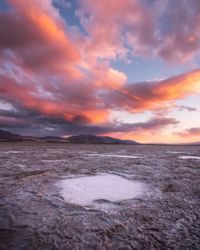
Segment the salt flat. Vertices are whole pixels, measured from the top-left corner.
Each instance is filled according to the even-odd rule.
[[[61,188],[61,193],[64,198],[66,202],[87,206],[96,205],[95,202],[97,200],[119,201],[129,199],[131,199],[143,194],[145,191],[145,186],[143,183],[131,181],[116,175],[110,174],[100,174],[102,175],[89,176],[76,178],[72,178],[60,181],[57,185]]]
[[[0,187],[1,195],[0,218],[0,249],[12,250],[43,249],[53,250],[57,249],[108,250],[135,249],[139,250],[150,249],[167,250],[173,249],[180,250],[185,249],[200,250],[200,205],[200,183],[199,179],[200,169],[199,159],[179,159],[180,153],[184,156],[200,157],[200,146],[113,145],[82,145],[51,143],[0,143]],[[179,153],[166,154],[170,151]]]

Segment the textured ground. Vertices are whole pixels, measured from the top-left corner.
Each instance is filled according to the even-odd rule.
[[[68,249],[89,250],[102,249],[116,250],[121,249],[192,249],[200,249],[200,160],[194,159],[178,159],[180,155],[200,156],[200,146],[147,146],[141,145],[137,146],[109,145],[74,145],[43,143],[0,143],[0,166],[1,170],[0,185],[0,249],[13,250],[29,249],[33,250]],[[81,206],[65,203],[55,184],[58,180],[67,177],[94,175],[100,173],[110,173],[119,175],[130,180],[144,182],[149,188],[145,194],[139,198],[112,203],[106,202],[106,209],[85,208]],[[138,154],[140,158],[91,157],[86,154],[110,154],[133,155]]]

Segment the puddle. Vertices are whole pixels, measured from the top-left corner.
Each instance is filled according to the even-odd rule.
[[[200,160],[200,156],[180,156],[177,158],[182,159],[195,159]]]
[[[61,188],[61,194],[66,202],[86,206],[92,206],[97,207],[99,203],[100,210],[103,203],[104,208],[107,204],[109,209],[110,204],[109,202],[115,202],[134,198],[138,196],[143,194],[146,190],[146,185],[140,182],[132,181],[126,179],[122,177],[112,174],[100,174],[102,175],[89,176],[62,180],[57,183],[57,186]]]
[[[91,156],[102,157],[111,157],[115,158],[113,157],[120,158],[131,158],[135,159],[139,157],[135,155],[136,156],[130,155],[125,155],[111,154],[87,154],[87,156]]]

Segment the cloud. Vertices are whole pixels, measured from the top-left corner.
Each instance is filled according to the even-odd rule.
[[[152,133],[156,133],[166,127],[171,125],[174,126],[178,124],[180,122],[175,119],[176,118],[167,117],[155,116],[144,122],[126,123],[116,122],[115,120],[115,124],[110,123],[112,124],[107,125],[107,127],[104,127],[105,131],[105,133],[113,132],[130,133],[147,133],[145,132]]]
[[[193,107],[190,107],[182,105],[176,105],[176,107],[177,107],[179,111],[185,111],[183,110],[190,111],[197,111],[197,109]]]
[[[179,1],[175,1],[170,0],[162,3],[163,9],[158,17],[158,21],[162,22],[162,28],[164,28],[160,30],[160,41],[163,40],[162,44],[158,50],[157,54],[166,60],[171,61],[175,63],[180,62],[185,62],[192,61],[194,57],[199,56],[200,44],[200,18],[199,14],[200,8],[200,2],[195,0],[187,1],[188,0]]]
[[[152,118],[146,122],[135,123],[135,124],[130,125],[130,130],[129,132],[137,131],[141,130],[150,131],[154,131],[162,129],[167,126],[172,125],[176,125],[180,122],[175,119],[176,118],[166,117],[154,117]]]
[[[168,126],[172,125],[173,126],[178,124],[179,122],[173,118],[169,117],[164,117],[156,116],[151,118],[145,122],[127,123],[117,122],[119,121],[106,122],[103,124],[92,124],[88,118],[84,116],[75,116],[71,119],[67,120],[67,119],[59,115],[54,115],[54,116],[42,113],[38,111],[27,109],[17,104],[16,103],[15,109],[7,110],[0,110],[0,127],[3,129],[11,129],[13,132],[26,135],[41,135],[41,136],[50,134],[53,135],[59,135],[61,136],[66,135],[87,133],[88,134],[99,134],[120,133],[141,133],[145,132],[152,133],[157,132]]]
[[[113,2],[104,0],[100,1],[84,0],[86,1],[79,1],[80,5],[79,11],[77,11],[77,15],[80,19],[82,25],[89,35],[88,41],[86,45],[86,49],[90,56],[95,58],[108,59],[115,59],[118,57],[124,58],[128,53],[128,49],[126,45],[128,42],[127,36],[134,33],[135,35],[135,39],[142,40],[148,41],[149,43],[153,43],[153,18],[152,14],[148,12],[148,10],[145,6],[141,5],[138,0],[116,0],[113,4]]]
[[[77,14],[81,21],[81,23],[89,35],[88,43],[86,47],[87,51],[96,58],[105,58],[114,59],[117,57],[125,57],[130,53],[135,56],[140,56],[147,57],[158,56],[165,61],[173,63],[183,63],[192,61],[194,57],[199,56],[200,44],[200,15],[199,17],[200,6],[199,1],[193,0],[174,1],[174,0],[161,1],[157,0],[153,1],[143,0],[145,1],[133,0],[116,0],[115,3],[104,0],[100,1],[85,0],[80,2],[80,8]]]
[[[190,128],[186,130],[179,133],[180,136],[188,137],[192,137],[190,138],[195,137],[200,137],[200,127],[192,127],[194,128]]]
[[[55,89],[41,90],[38,85],[31,82],[24,82],[23,85],[15,80],[6,76],[1,76],[0,81],[0,98],[10,103],[17,109],[19,106],[32,112],[37,112],[43,115],[55,117],[59,117],[67,122],[73,122],[76,117],[83,117],[92,125],[99,125],[107,123],[109,119],[109,115],[112,110],[128,110],[132,112],[140,112],[143,110],[153,110],[158,108],[161,104],[166,105],[172,101],[179,99],[194,93],[199,90],[200,78],[200,74],[198,70],[187,74],[171,78],[166,80],[154,82],[148,82],[133,84],[128,84],[117,85],[116,89],[109,85],[105,85],[104,89],[100,88],[91,87],[87,85],[73,86],[70,87],[57,84]],[[121,127],[117,127],[117,131],[121,129]]]
[[[107,107],[115,109],[116,108],[126,109],[133,112],[140,112],[146,110],[151,110],[159,108],[161,104],[163,108],[167,105],[176,100],[181,99],[189,95],[199,93],[200,89],[200,70],[196,70],[191,72],[163,80],[149,82],[151,81],[136,83],[128,83],[117,89],[113,89],[101,95],[104,99]]]
[[[50,0],[42,2],[35,0],[28,1],[16,0],[7,0],[11,7],[11,10],[5,12],[3,11],[0,12],[0,50],[9,50],[13,58],[15,58],[16,63],[30,70],[43,70],[48,71],[55,70],[64,71],[69,74],[75,74],[78,72],[71,66],[79,61],[80,57],[79,53],[69,35],[66,31],[65,23],[60,17],[56,9],[52,7]]]
[[[136,83],[129,83],[125,74],[111,66],[112,60],[122,59],[127,60],[130,55],[139,56],[158,55],[167,60],[190,60],[197,52],[198,48],[199,24],[194,22],[199,18],[194,7],[198,9],[198,3],[187,7],[184,14],[182,6],[177,13],[177,17],[173,14],[168,17],[171,0],[167,1],[166,11],[159,0],[152,3],[155,9],[161,8],[161,12],[166,19],[158,23],[160,16],[149,4],[147,0],[142,1],[136,0],[97,1],[87,0],[78,1],[78,8],[76,15],[81,23],[75,27],[70,27],[60,15],[58,9],[54,8],[51,0],[42,1],[38,0],[8,0],[9,8],[5,10],[0,10],[0,99],[12,105],[10,110],[0,112],[0,126],[19,130],[23,128],[25,132],[30,133],[36,131],[41,134],[45,131],[61,134],[92,133],[102,134],[114,132],[149,131],[155,131],[169,125],[176,125],[177,121],[172,118],[164,117],[155,117],[144,123],[123,124],[116,121],[110,121],[110,115],[113,110],[126,110],[132,113],[141,112],[148,110],[152,111],[165,108],[186,96],[198,93],[200,89],[200,69],[159,81],[152,81]],[[181,16],[187,17],[184,21],[184,28],[189,24],[190,30],[186,29],[185,34],[180,23]],[[176,23],[176,34],[173,25],[168,24],[170,20]],[[56,4],[64,4],[68,2],[55,0]],[[190,17],[188,12],[192,12],[194,21]],[[179,8],[179,5],[175,5],[174,9]],[[183,1],[186,7],[188,1]],[[162,44],[160,39],[164,39]],[[169,51],[165,52],[168,47]]]

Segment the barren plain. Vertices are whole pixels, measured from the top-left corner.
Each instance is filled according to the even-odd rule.
[[[46,250],[61,249],[94,250],[163,249],[187,250],[200,249],[200,146],[118,145],[91,145],[52,143],[27,143],[0,143],[0,150],[0,186],[0,249],[9,250],[42,249]],[[133,183],[139,183],[145,187],[142,193],[132,198],[123,198],[112,200],[101,198],[94,199],[95,188],[90,187],[93,201],[91,204],[78,204],[66,200],[59,184],[64,180],[88,177],[104,176],[119,177]],[[114,183],[111,190],[114,194],[118,187]],[[78,192],[76,197],[79,201]],[[88,196],[85,192],[83,197]]]

